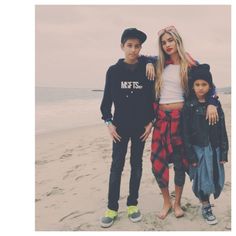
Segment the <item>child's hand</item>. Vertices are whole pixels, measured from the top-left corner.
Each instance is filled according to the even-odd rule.
[[[192,166],[195,167],[197,166],[197,163],[192,163]]]
[[[119,141],[120,143],[121,139],[121,138],[116,131],[116,127],[112,124],[109,124],[108,127],[108,129],[113,141],[116,143],[116,141]]]
[[[154,80],[155,76],[155,69],[152,63],[148,63],[146,66],[146,75],[149,80]]]
[[[146,140],[151,132],[152,127],[152,123],[151,122],[146,126],[145,127],[145,132],[140,136],[140,140],[141,138],[143,142],[146,141]]]

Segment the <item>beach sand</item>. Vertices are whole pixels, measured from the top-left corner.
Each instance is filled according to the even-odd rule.
[[[125,167],[122,176],[119,216],[117,220],[111,228],[106,229],[100,228],[100,218],[103,216],[107,203],[108,180],[111,161],[111,153],[112,143],[106,127],[102,124],[44,134],[36,135],[36,161],[35,165],[36,177],[36,197],[35,201],[36,215],[36,231],[100,231],[102,230],[111,231],[220,231],[231,230],[231,174],[230,149],[229,152],[229,162],[225,164],[226,176],[224,189],[219,199],[214,200],[212,197],[213,210],[218,219],[218,224],[211,226],[205,223],[200,214],[200,204],[192,192],[191,187],[191,183],[187,175],[182,200],[182,205],[185,212],[185,217],[176,219],[172,211],[165,220],[161,220],[156,216],[162,207],[162,197],[159,189],[151,171],[150,154],[150,136],[146,144],[143,160],[143,173],[139,195],[139,207],[143,215],[142,221],[138,223],[133,223],[127,218],[126,205],[130,172],[129,157],[129,151],[127,154]],[[231,122],[230,103],[228,102],[223,105],[226,115],[226,119],[229,143],[231,139]],[[170,193],[174,199],[173,171],[171,167]]]

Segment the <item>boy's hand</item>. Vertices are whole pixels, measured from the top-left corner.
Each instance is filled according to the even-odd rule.
[[[192,163],[193,168],[194,167],[197,167],[197,163]]]
[[[208,118],[209,124],[209,125],[213,125],[217,123],[219,120],[219,118],[216,106],[212,105],[208,105],[207,108],[206,117],[206,121]]]
[[[151,132],[152,127],[152,123],[151,122],[146,126],[145,127],[145,132],[140,136],[140,140],[141,138],[143,142],[146,141],[146,140]]]
[[[148,63],[146,66],[146,75],[149,80],[154,80],[155,76],[155,69],[152,63]]]
[[[116,141],[119,141],[120,143],[121,139],[121,138],[116,131],[116,127],[112,124],[109,124],[108,127],[108,129],[113,141],[116,143]]]

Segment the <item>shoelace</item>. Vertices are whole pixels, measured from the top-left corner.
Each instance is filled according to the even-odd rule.
[[[205,208],[204,207],[204,212],[207,216],[211,216],[214,217],[212,211],[211,207],[210,206]]]

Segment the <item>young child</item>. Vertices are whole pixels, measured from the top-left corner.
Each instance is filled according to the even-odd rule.
[[[131,140],[131,155],[130,159],[131,169],[131,173],[129,187],[129,195],[127,201],[128,218],[133,222],[137,222],[141,220],[142,216],[137,206],[138,202],[139,189],[142,172],[142,159],[145,142],[151,132],[154,115],[152,104],[153,100],[152,91],[153,83],[146,78],[146,60],[138,55],[146,38],[146,34],[135,28],[129,28],[124,31],[121,37],[121,48],[124,53],[124,59],[120,59],[116,64],[111,66],[107,71],[105,88],[103,98],[101,105],[102,118],[105,122],[113,141],[112,154],[112,162],[110,172],[108,196],[108,208],[104,216],[101,220],[101,227],[110,227],[113,223],[118,214],[120,191],[121,176],[123,169],[129,140]],[[114,106],[114,116],[111,112],[112,103]]]
[[[209,92],[210,89],[213,85],[212,80],[212,76],[210,72],[210,67],[206,63],[193,68],[190,74],[190,84],[192,88],[192,94],[186,102],[183,109],[183,130],[184,142],[188,159],[191,164],[190,169],[190,179],[193,180],[193,184],[192,188],[194,193],[202,204],[202,215],[208,224],[216,224],[217,220],[215,216],[212,212],[210,201],[210,195],[213,194],[215,199],[219,197],[224,185],[224,163],[227,162],[228,142],[223,111],[221,105],[218,106],[219,121],[212,126],[210,126],[208,120],[205,119],[206,108],[208,104]]]

